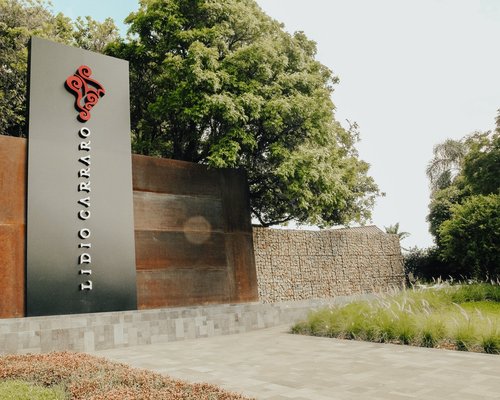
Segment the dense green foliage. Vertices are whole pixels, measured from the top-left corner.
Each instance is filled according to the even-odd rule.
[[[436,347],[452,349],[484,352],[492,354],[500,354],[500,285],[474,284],[466,286],[446,286],[439,288],[414,289],[391,295],[382,295],[370,301],[357,301],[343,306],[339,306],[312,312],[306,321],[295,325],[291,331],[298,333],[340,338],[406,344],[427,347]]]
[[[132,138],[133,150],[137,153],[203,163],[213,167],[233,167],[245,169],[249,180],[252,212],[264,226],[292,221],[322,225],[345,224],[353,221],[362,222],[369,218],[379,188],[368,174],[368,165],[359,159],[355,147],[358,136],[355,123],[345,130],[335,119],[331,93],[338,80],[329,69],[315,59],[316,45],[301,32],[290,35],[284,31],[283,26],[263,13],[254,0],[142,0],[138,11],[129,15],[130,33],[127,39],[119,39],[112,19],[99,23],[87,16],[73,21],[61,14],[54,16],[45,0],[0,0],[0,134],[25,136],[27,45],[30,36],[34,35],[127,59],[130,63]]]
[[[91,18],[79,19],[74,23],[61,13],[54,15],[45,1],[41,0],[0,0],[0,134],[16,136],[26,136],[27,131],[26,120],[27,61],[28,57],[27,45],[31,36],[36,36],[97,51],[101,51],[109,41],[117,38],[117,30],[112,20],[108,19],[102,24],[95,21]]]
[[[476,277],[490,277],[494,279],[500,276],[500,194],[486,196],[480,195],[468,197],[463,203],[452,206],[450,219],[443,222],[439,230],[439,234],[441,245],[441,253],[444,259],[448,260],[458,265],[466,266],[471,274]]]
[[[92,19],[89,15],[84,18],[78,16],[73,25],[74,26],[73,37],[74,45],[80,48],[96,52],[103,52],[107,45],[112,42],[118,40],[119,36],[117,28],[112,18],[107,18],[101,23]]]
[[[496,132],[492,134],[475,135],[467,141],[468,149],[466,156],[464,158],[461,171],[463,178],[463,184],[467,190],[474,195],[479,195],[500,194],[500,125],[498,125]]]
[[[26,81],[28,52],[27,47],[30,36],[34,35],[51,39],[62,42],[69,42],[71,28],[68,19],[60,14],[54,17],[41,1],[0,0],[0,134],[5,134],[23,137],[26,133],[25,121],[26,107]]]
[[[445,272],[456,277],[462,276],[482,279],[487,278],[495,279],[500,276],[500,127],[498,117],[496,132],[474,133],[459,141],[448,140],[434,147],[434,157],[427,170],[432,190],[428,219],[437,247],[437,253],[442,263],[453,267]],[[446,274],[436,266],[433,276],[442,276]],[[423,268],[426,268],[425,259],[421,259]]]
[[[432,193],[429,208],[429,213],[427,217],[429,224],[429,231],[434,237],[437,245],[440,245],[439,229],[443,222],[451,218],[452,213],[451,209],[454,204],[458,204],[464,197],[462,190],[453,185],[436,191]]]
[[[138,11],[127,17],[131,34],[127,40],[108,47],[107,53],[129,60],[131,73],[133,147],[135,152],[207,164],[213,167],[241,167],[248,173],[252,211],[263,226],[292,220],[321,225],[341,224],[368,219],[378,188],[367,175],[368,165],[358,159],[354,145],[357,139],[355,125],[346,131],[335,119],[331,93],[337,80],[329,69],[315,60],[316,46],[303,33],[287,34],[281,25],[263,13],[254,0],[142,0]]]
[[[467,273],[467,269],[454,265],[443,260],[440,254],[440,250],[435,246],[424,249],[422,249],[415,247],[411,248],[406,252],[403,255],[405,274],[409,279],[411,284],[415,280],[426,282],[428,282],[438,278],[447,279],[451,277],[461,279],[466,277]]]

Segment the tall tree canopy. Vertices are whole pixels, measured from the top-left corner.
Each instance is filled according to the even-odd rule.
[[[353,221],[361,222],[368,218],[378,189],[372,178],[367,175],[368,165],[359,159],[355,147],[357,136],[355,128],[346,130],[334,118],[334,107],[330,97],[337,80],[330,70],[315,59],[316,45],[300,32],[290,35],[284,31],[283,26],[263,13],[254,0],[140,0],[140,9],[127,18],[130,28],[128,40],[109,45],[107,53],[130,60],[131,82],[133,145],[135,152],[203,163],[216,167],[240,167],[248,172],[252,211],[263,226],[292,220],[321,225],[343,224]]]
[[[100,23],[87,16],[73,21],[61,14],[53,15],[45,0],[0,0],[0,134],[25,136],[27,45],[30,36],[34,35],[96,51],[103,51],[129,60],[131,73],[131,99],[133,147],[135,152],[208,164],[213,167],[238,167],[246,170],[249,178],[252,211],[263,225],[295,221],[323,225],[346,224],[352,221],[362,222],[370,217],[370,210],[379,191],[372,178],[367,175],[368,165],[359,159],[355,147],[357,137],[356,124],[344,129],[335,119],[331,95],[337,80],[330,70],[315,59],[316,45],[301,32],[291,35],[284,31],[283,26],[263,13],[254,0],[142,0],[138,11],[129,15],[130,34],[126,40],[119,40],[116,28],[111,18]]]
[[[439,230],[441,252],[444,259],[455,264],[466,268],[469,275],[479,278],[489,278],[494,280],[500,276],[500,194],[470,196],[461,203],[453,205],[451,209],[451,217],[442,223]]]
[[[118,37],[117,30],[112,20],[108,19],[102,23],[96,22],[92,18],[78,19],[75,23],[61,13],[54,15],[50,9],[48,3],[43,0],[0,0],[0,134],[16,136],[26,136],[26,93],[27,61],[28,57],[27,46],[30,36],[36,36],[53,40],[61,43],[73,45],[101,52],[107,44]]]
[[[497,127],[494,132],[476,132],[459,141],[445,141],[434,149],[442,149],[451,145],[452,151],[437,151],[427,170],[432,189],[428,220],[442,259],[447,262],[454,263],[459,271],[479,278],[489,277],[494,278],[500,275],[499,257],[500,239],[500,118],[496,117]],[[449,168],[441,168],[440,166],[454,167],[455,171],[452,175]],[[445,178],[439,178],[439,173],[444,174]]]
[[[433,158],[428,164],[426,172],[429,179],[432,191],[443,189],[451,185],[453,179],[457,176],[460,171],[460,167],[467,150],[467,146],[464,140],[447,139],[442,143],[435,145],[433,149]]]
[[[74,45],[83,49],[102,53],[108,44],[119,39],[119,34],[116,26],[112,18],[107,18],[101,23],[92,19],[89,15],[84,18],[78,16],[76,20],[75,19],[73,35]]]

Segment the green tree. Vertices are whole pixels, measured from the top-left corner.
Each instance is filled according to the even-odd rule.
[[[107,18],[101,23],[92,19],[89,15],[84,18],[78,16],[74,23],[74,31],[73,35],[74,39],[74,45],[80,48],[96,52],[102,53],[107,45],[112,42],[118,40],[119,36],[118,30],[112,18]]]
[[[500,276],[500,195],[496,194],[482,195],[471,196],[461,204],[453,205],[451,218],[443,222],[439,230],[441,241],[441,253],[444,258],[468,269],[476,277],[481,278],[488,277],[494,280]]]
[[[459,204],[461,200],[465,197],[464,191],[455,185],[451,185],[447,187],[436,191],[432,194],[429,206],[429,213],[426,220],[429,222],[429,231],[434,236],[436,244],[439,246],[440,242],[439,233],[439,229],[442,223],[450,218],[451,218],[451,207],[456,204]]]
[[[500,132],[480,134],[470,141],[468,152],[463,161],[462,173],[464,182],[463,183],[471,193],[487,195],[493,193],[500,194]]]
[[[498,216],[500,205],[499,199],[500,191],[500,120],[497,116],[497,129],[493,132],[476,132],[459,141],[461,148],[460,157],[456,158],[454,165],[455,170],[454,177],[443,186],[434,188],[431,194],[428,219],[430,226],[430,231],[434,236],[441,260],[453,266],[452,270],[463,275],[481,278],[498,276],[500,220]]]
[[[429,163],[426,171],[431,187],[433,191],[443,189],[451,185],[454,178],[459,174],[462,161],[467,151],[467,147],[463,140],[446,139],[443,143],[436,144],[433,149],[433,158]]]
[[[500,132],[476,132],[458,141],[454,141],[460,148],[460,155],[453,160],[454,178],[449,180],[444,179],[435,181],[443,184],[435,186],[431,184],[431,200],[427,219],[430,225],[430,231],[436,239],[436,245],[440,245],[439,229],[442,223],[451,217],[451,209],[453,205],[459,204],[471,196],[478,195],[485,195],[493,193],[499,193],[500,189]],[[435,148],[439,148],[452,142],[448,140]],[[430,181],[438,175],[428,174]],[[449,161],[444,160],[442,165],[449,165]],[[449,177],[448,170],[444,169],[444,174]],[[437,155],[429,165],[433,165]],[[451,152],[456,155],[456,151]],[[441,164],[436,161],[436,165]]]
[[[96,51],[102,51],[106,44],[117,38],[117,31],[112,20],[108,19],[101,23],[95,21],[89,17],[84,20],[80,18],[74,23],[61,13],[54,15],[50,8],[49,3],[43,0],[0,0],[0,134],[16,136],[27,136],[26,120],[27,63],[28,57],[27,45],[31,36],[36,36],[62,43],[81,47]]]
[[[355,127],[346,130],[334,119],[334,106],[330,97],[337,80],[329,69],[315,59],[316,45],[300,32],[290,35],[283,30],[283,26],[263,13],[254,0],[142,0],[138,11],[130,15],[126,21],[130,24],[129,39],[108,47],[107,53],[130,60],[133,140],[134,152],[204,163],[214,167],[240,167],[248,172],[252,212],[264,226],[291,220],[322,225],[363,221],[368,218],[378,189],[373,180],[367,175],[368,165],[359,159],[354,146],[358,137]]]
[[[40,0],[0,0],[0,134],[18,136],[26,136],[25,118],[26,114],[26,90],[27,62],[28,55],[27,46],[30,36],[34,35],[65,43],[69,43],[72,39],[72,27],[69,19],[61,14],[54,16],[48,9],[46,3]]]

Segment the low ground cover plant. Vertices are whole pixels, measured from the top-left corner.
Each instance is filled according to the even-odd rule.
[[[205,384],[192,384],[177,380],[149,371],[132,368],[126,365],[112,362],[105,359],[81,353],[59,352],[55,353],[30,355],[9,355],[0,357],[0,399],[59,400],[168,400],[172,399],[199,400],[243,400],[247,398],[221,389],[213,385]],[[26,392],[28,397],[9,397],[15,395],[23,396]]]
[[[312,312],[306,321],[296,324],[292,329],[292,333],[389,343],[406,344],[410,345],[500,354],[500,285],[486,284],[457,285],[442,284],[431,287],[409,289],[398,293],[379,295],[373,300],[358,301],[342,306],[337,306]]]
[[[46,388],[42,386],[24,381],[12,380],[8,380],[0,382],[0,398],[3,400],[63,400],[67,399],[64,389],[58,387]]]

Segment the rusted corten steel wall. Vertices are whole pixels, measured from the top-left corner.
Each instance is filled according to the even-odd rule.
[[[210,170],[203,166],[185,162],[132,155],[133,173],[138,309],[200,304],[258,301],[258,294],[247,187],[245,175],[237,170]],[[0,136],[0,318],[25,316],[25,241],[26,139]]]
[[[133,155],[133,177],[138,307],[143,309],[169,306],[254,301],[258,300],[258,294],[249,206],[248,192],[245,174],[240,171],[228,169],[209,169],[205,166],[186,162]]]
[[[0,318],[21,317],[25,316],[25,204],[27,147],[25,139],[14,138],[0,135]]]

